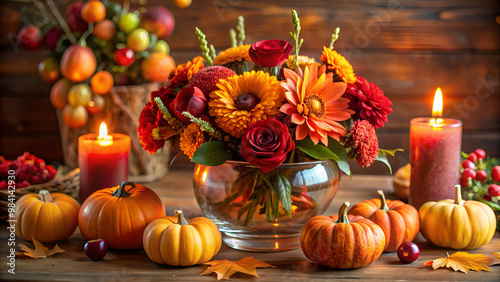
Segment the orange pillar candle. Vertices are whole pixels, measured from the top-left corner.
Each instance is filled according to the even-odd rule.
[[[444,199],[453,199],[455,194],[455,186],[459,181],[459,174],[462,130],[462,122],[458,120],[442,118],[442,96],[441,91],[438,87],[434,100],[433,113],[433,118],[416,118],[411,120],[410,131],[410,155],[411,173],[409,203],[418,208],[427,201],[436,201]]]
[[[80,181],[79,200],[82,202],[95,191],[104,188],[115,186],[128,179],[128,172],[129,170],[128,163],[131,140],[129,136],[122,134],[107,134],[106,124],[102,123],[98,134],[88,134],[80,136],[78,140],[78,148],[80,175]]]

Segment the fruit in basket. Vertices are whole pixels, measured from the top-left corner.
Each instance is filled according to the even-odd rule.
[[[36,50],[40,47],[42,43],[43,37],[41,30],[36,26],[32,25],[28,25],[21,29],[17,36],[17,44],[27,50],[32,51]]]
[[[72,83],[67,80],[63,78],[63,79],[58,80],[52,87],[50,93],[50,100],[52,105],[56,108],[61,110],[68,104],[68,100],[67,99],[69,90],[73,85]]]
[[[149,33],[145,30],[141,28],[140,28],[133,30],[127,37],[127,46],[131,49],[136,52],[141,52],[145,50],[149,47],[150,41],[149,37]]]
[[[114,55],[116,63],[123,66],[127,66],[131,64],[133,61],[135,56],[134,51],[128,48],[122,48],[116,50]]]
[[[62,112],[62,117],[65,124],[72,128],[78,128],[83,127],[86,123],[88,119],[88,113],[85,107],[83,106],[78,106],[75,108],[68,104],[64,108]]]
[[[58,41],[64,33],[61,28],[56,27],[54,27],[49,30],[49,32],[48,30],[44,37],[44,44],[46,48],[52,51],[54,51],[56,49]]]
[[[106,14],[106,10],[104,5],[101,1],[97,0],[88,0],[82,7],[81,12],[81,16],[84,21],[88,23],[94,23],[102,21],[105,18]]]
[[[418,259],[420,252],[419,246],[412,242],[405,242],[400,245],[397,250],[397,255],[401,262],[406,263],[411,263]]]
[[[16,218],[17,222],[16,231],[16,235],[25,240],[30,241],[34,238],[38,241],[44,243],[54,242],[64,240],[70,237],[76,229],[78,221],[78,214],[80,206],[76,200],[66,194],[60,193],[51,193],[46,190],[41,190],[39,194],[33,193],[23,195],[16,203]]]
[[[148,8],[146,12],[142,15],[140,23],[140,27],[143,28],[149,32],[156,34],[160,38],[164,39],[171,35],[174,29],[175,25],[175,20],[172,14],[166,7],[160,6],[154,6]]]
[[[123,182],[118,186],[102,189],[95,192],[88,197],[82,205],[78,218],[78,222],[82,236],[88,240],[99,238],[106,240],[110,248],[126,250],[133,249],[138,249],[143,246],[143,242],[142,238],[145,227],[156,218],[165,216],[165,210],[162,201],[154,191],[140,184],[129,182]]]
[[[412,205],[406,204],[398,200],[386,200],[383,191],[379,190],[377,193],[379,198],[363,201],[353,206],[347,213],[356,216],[361,216],[369,219],[381,227],[384,232],[385,238],[385,243],[384,252],[394,252],[402,243],[406,242],[413,241],[419,232],[420,228],[419,215],[417,210]]]
[[[103,97],[100,95],[95,95],[92,99],[85,107],[90,114],[96,114],[100,112],[104,109],[105,105],[105,101]]]
[[[421,223],[421,233],[427,240],[436,245],[441,247],[457,249],[472,249],[477,248],[486,244],[491,240],[494,234],[496,226],[496,219],[493,210],[487,205],[478,201],[463,201],[461,195],[461,189],[457,184],[455,200],[451,199],[442,200],[437,202],[433,201],[428,202],[421,206],[419,210],[419,215]]]
[[[94,73],[96,69],[96,58],[92,50],[88,47],[77,45],[72,45],[65,51],[63,55],[61,60],[60,65],[61,74],[67,79],[73,82],[81,82],[91,77]]]
[[[182,8],[186,8],[190,6],[192,2],[192,0],[175,0],[175,3],[177,7]]]
[[[108,247],[106,241],[102,239],[97,239],[93,240],[89,240],[84,246],[84,251],[86,255],[90,258],[95,261],[102,260],[107,253]]]
[[[110,20],[106,19],[96,24],[95,25],[93,31],[93,35],[101,39],[106,41],[110,41],[115,36],[116,32],[116,27],[114,23]]]
[[[177,217],[164,217],[156,219],[149,224],[144,231],[143,239],[144,249],[151,260],[159,264],[166,264],[174,266],[190,266],[207,262],[218,253],[221,247],[222,243],[221,235],[216,225],[209,219],[205,217],[198,217],[191,220],[186,220],[181,210],[175,211]],[[183,242],[192,242],[188,244]]]
[[[48,57],[39,63],[38,68],[38,72],[41,78],[48,83],[52,84],[53,83],[57,81],[61,76],[59,69],[59,64],[57,60],[53,57]]]
[[[168,54],[170,54],[170,48],[167,42],[163,40],[158,40],[158,41],[153,48],[152,52],[158,52]]]
[[[113,84],[114,84],[112,75],[107,71],[101,71],[94,74],[94,75],[91,80],[91,86],[93,91],[98,94],[104,94],[109,92],[113,86]]]
[[[126,14],[122,16],[121,16],[118,22],[118,28],[122,31],[127,34],[139,27],[140,21],[140,19],[138,15],[134,13],[130,12]]]
[[[145,79],[149,81],[160,82],[165,82],[168,78],[171,72],[175,67],[175,63],[172,57],[164,53],[154,52],[150,57],[143,60],[141,64],[141,72]]]
[[[347,210],[349,206],[349,202],[345,202],[341,207],[338,215],[334,215],[329,217],[320,215],[314,217],[308,221],[303,230],[300,239],[302,249],[306,257],[315,263],[326,267],[343,269],[358,268],[363,267],[373,262],[382,254],[385,244],[385,236],[383,231],[379,226],[368,219],[358,216],[347,215]]]
[[[78,107],[79,106],[84,106],[90,101],[92,96],[92,92],[91,87],[84,83],[80,83],[80,84],[75,85],[70,88],[68,94],[68,99],[69,105],[70,105],[74,108]]]
[[[84,4],[82,1],[76,1],[68,6],[66,14],[66,21],[68,25],[72,31],[77,32],[83,33],[86,29],[87,31],[88,24],[82,19],[81,14],[82,9]]]
[[[500,166],[498,165],[497,165],[493,167],[491,171],[491,176],[492,180],[496,182],[500,182]]]

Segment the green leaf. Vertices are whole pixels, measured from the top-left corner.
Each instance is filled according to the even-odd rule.
[[[494,211],[500,211],[500,205],[496,203],[482,199],[480,199],[480,201],[486,204],[491,207]]]
[[[288,215],[291,217],[291,186],[287,178],[281,175],[278,175],[276,181],[277,179],[277,185],[273,187],[273,191],[278,197]]]
[[[328,149],[338,156],[339,160],[337,162],[338,165],[341,170],[348,175],[351,175],[350,167],[348,162],[347,159],[347,152],[345,147],[336,140],[332,138],[329,138],[328,144]]]
[[[213,142],[208,142],[201,145],[196,151],[193,155],[191,161],[195,163],[204,165],[209,166],[217,166],[222,164],[231,159],[232,155],[230,151],[225,150],[223,143],[216,141],[211,141]]]
[[[390,174],[392,174],[392,170],[391,166],[388,161],[386,157],[383,153],[379,152],[379,153],[376,158],[375,161],[379,161],[382,162],[387,165],[390,171]]]
[[[384,156],[391,155],[389,156],[394,156],[397,151],[401,151],[401,152],[405,150],[401,149],[396,149],[392,150],[380,149],[379,147],[379,155],[381,152]]]
[[[339,161],[339,157],[333,152],[322,144],[315,144],[309,139],[302,139],[304,140],[299,140],[295,142],[295,147],[301,151],[305,153],[311,157],[320,160],[334,160],[338,162]]]

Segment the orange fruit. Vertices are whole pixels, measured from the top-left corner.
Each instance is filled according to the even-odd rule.
[[[115,36],[116,32],[116,27],[114,23],[110,20],[106,19],[96,24],[95,25],[93,31],[93,35],[103,40],[108,41],[109,41]]]
[[[93,91],[98,94],[104,94],[109,92],[113,86],[114,83],[112,75],[107,71],[102,71],[95,73],[91,80],[91,86]]]
[[[186,8],[190,6],[192,2],[192,0],[176,0],[174,1],[177,7],[182,8]]]
[[[175,67],[175,63],[173,59],[170,55],[164,53],[156,52],[152,53],[150,57],[143,60],[141,64],[141,72],[144,78],[149,81],[160,82],[165,82],[168,78],[171,72]]]
[[[85,107],[90,114],[96,114],[100,112],[104,109],[105,105],[105,99],[100,95],[95,95],[92,99]]]
[[[90,0],[85,3],[82,8],[81,12],[81,16],[84,21],[88,23],[93,23],[102,21],[105,17],[106,15],[106,11],[105,7],[102,2],[101,2],[97,0]]]

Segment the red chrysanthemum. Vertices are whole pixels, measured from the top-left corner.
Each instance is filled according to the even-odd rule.
[[[356,120],[353,126],[350,130],[351,135],[352,134],[350,142],[348,142],[348,145],[352,146],[352,150],[353,154],[356,159],[357,163],[362,167],[367,167],[371,165],[374,161],[378,154],[378,140],[376,135],[374,126],[366,120]]]
[[[192,76],[200,70],[204,68],[204,60],[201,56],[197,56],[191,61],[186,62],[188,63],[178,65],[171,73],[169,78],[169,82],[168,89],[172,90],[186,86],[192,78]]]
[[[368,82],[365,78],[358,76],[356,82],[348,85],[343,97],[350,99],[349,105],[349,109],[356,111],[353,117],[354,120],[361,119],[369,121],[375,128],[383,127],[384,123],[388,121],[387,115],[389,115],[392,111],[392,103],[389,98],[387,98],[379,87],[373,83]]]

